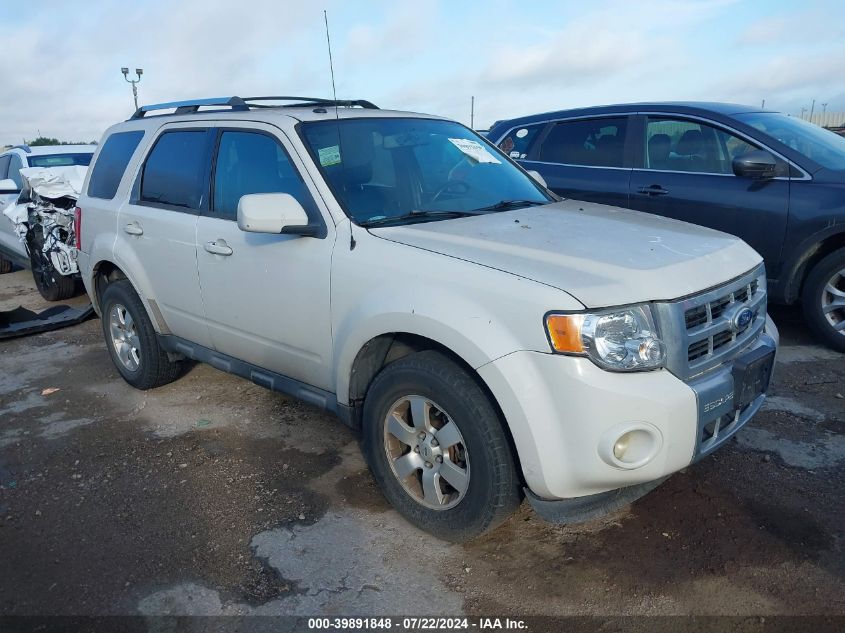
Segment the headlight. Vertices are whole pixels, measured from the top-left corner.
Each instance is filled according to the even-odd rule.
[[[594,363],[605,369],[617,371],[632,371],[654,369],[664,366],[665,346],[659,337],[649,306],[643,305],[595,313],[561,314],[550,313],[546,317],[546,328],[552,348],[555,352],[588,356]]]

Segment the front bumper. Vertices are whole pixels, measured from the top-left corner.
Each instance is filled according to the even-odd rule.
[[[742,427],[759,409],[765,397],[763,393],[728,424],[724,423],[732,410],[733,375],[730,361],[686,383],[666,370],[636,373],[616,373],[604,371],[585,358],[522,351],[511,354],[481,367],[478,371],[496,397],[512,432],[527,486],[536,498],[547,501],[576,498],[657,481],[679,470],[714,450]],[[635,432],[647,440],[640,459],[628,464],[615,459],[611,450],[618,437],[629,432]],[[752,345],[739,354],[761,346],[777,349],[778,335],[773,323],[767,318],[766,332]],[[705,436],[718,421],[715,435]]]

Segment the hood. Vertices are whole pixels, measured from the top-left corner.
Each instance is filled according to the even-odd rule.
[[[590,309],[648,301],[677,299],[721,284],[750,270],[761,262],[761,257],[741,240],[721,232],[641,212],[572,200],[566,200],[541,207],[410,225],[369,229],[374,236],[469,261],[536,281],[566,291]]]

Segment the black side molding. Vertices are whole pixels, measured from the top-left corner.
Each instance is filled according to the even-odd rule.
[[[218,369],[247,379],[260,386],[298,399],[335,414],[348,426],[353,426],[351,413],[348,407],[339,404],[335,394],[283,375],[191,342],[173,335],[158,335],[158,340],[165,351],[184,356],[193,360],[209,364]]]

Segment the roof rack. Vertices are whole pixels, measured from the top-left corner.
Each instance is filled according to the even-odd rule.
[[[242,98],[237,96],[221,97],[169,102],[142,106],[135,111],[129,120],[135,120],[143,118],[148,112],[173,109],[175,111],[170,115],[190,114],[199,112],[201,107],[212,106],[230,107],[232,111],[247,111],[254,108],[297,107],[322,106],[345,107],[361,107],[367,109],[379,109],[375,104],[365,100],[333,100],[320,98],[289,96],[262,96]],[[273,105],[255,103],[257,101],[290,101],[295,103]],[[203,111],[206,112],[218,112],[221,110]]]

